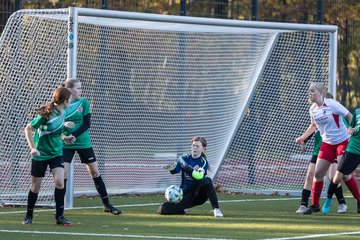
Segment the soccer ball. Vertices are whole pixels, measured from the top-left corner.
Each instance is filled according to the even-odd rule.
[[[168,202],[171,202],[176,203],[181,201],[183,196],[183,192],[181,188],[175,185],[172,185],[168,187],[165,192],[165,197]]]

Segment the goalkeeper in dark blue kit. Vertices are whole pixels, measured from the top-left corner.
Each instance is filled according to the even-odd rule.
[[[176,174],[181,172],[182,176],[182,179],[180,187],[183,191],[183,198],[179,203],[166,202],[160,205],[159,209],[159,213],[164,215],[177,214],[185,214],[185,209],[204,204],[209,199],[214,212],[214,217],[224,217],[220,210],[216,193],[211,179],[206,176],[209,166],[208,162],[204,153],[207,143],[205,137],[192,137],[191,154],[186,154],[179,158],[177,162],[164,166],[164,169],[169,170],[171,174]]]

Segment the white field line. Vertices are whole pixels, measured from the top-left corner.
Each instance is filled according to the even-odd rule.
[[[91,236],[114,237],[123,237],[136,238],[159,239],[173,239],[196,240],[236,240],[234,239],[210,238],[199,238],[183,237],[161,236],[154,236],[136,235],[114,234],[106,234],[84,233],[58,232],[52,232],[32,231],[10,230],[4,230],[0,229],[0,232],[15,233],[43,234],[52,235],[62,235],[85,236]],[[326,234],[316,234],[303,236],[291,237],[278,238],[274,238],[258,239],[261,240],[285,240],[306,239],[324,237],[334,236],[353,235],[359,235],[360,231],[355,232],[330,233]],[[232,200],[224,200],[218,201],[223,203],[234,202],[239,202],[274,201],[278,201],[297,200],[300,198],[268,198],[264,199],[254,199]],[[162,204],[160,203],[149,203],[145,204],[139,204],[119,205],[115,207],[120,207],[124,208],[127,207],[150,206],[154,206]],[[26,212],[26,210],[22,211],[0,212],[0,215],[20,213]],[[102,208],[102,206],[97,206],[95,207],[83,207],[71,208],[74,209],[80,210],[83,209],[91,209]],[[52,209],[40,209],[35,211],[39,212],[55,211]]]
[[[243,202],[253,202],[272,201],[283,201],[294,200],[298,200],[301,198],[267,198],[263,199],[251,199],[231,200],[219,200],[220,203]],[[130,207],[149,206],[157,206],[161,204],[162,203],[145,203],[143,204],[136,204],[120,205],[114,206],[116,207],[123,208]],[[92,207],[75,207],[71,209],[66,209],[69,210],[74,210],[91,209],[95,209],[102,208],[102,206],[96,206]],[[25,208],[24,210],[18,211],[4,212],[0,212],[0,215],[22,213],[26,212]],[[54,209],[50,208],[52,209],[36,209],[36,212],[45,212],[54,211]],[[209,201],[205,202],[209,204]],[[345,196],[348,197],[350,196]]]
[[[286,240],[303,239],[310,239],[322,237],[338,236],[349,235],[359,235],[360,233],[360,231],[356,231],[358,232],[346,232],[336,233],[320,234],[316,234],[304,236],[290,237],[279,238],[275,238],[259,239],[262,240]]]
[[[35,231],[31,231],[11,230],[1,230],[0,228],[0,232],[14,233],[31,234],[55,235],[59,235],[80,236],[86,236],[107,237],[120,237],[137,238],[158,239],[174,239],[195,240],[235,240],[237,239],[233,239],[213,238],[202,238],[182,237],[162,236],[154,236],[136,235],[116,234],[104,234],[84,233],[64,232],[51,232]]]
[[[12,233],[31,234],[54,235],[61,235],[82,236],[86,236],[109,237],[122,237],[137,238],[160,239],[173,239],[196,240],[237,240],[235,239],[212,238],[199,238],[183,237],[161,236],[153,236],[137,235],[115,234],[105,234],[85,233],[63,232],[53,232],[33,231],[11,230],[1,230],[0,228],[0,232]],[[359,230],[358,232],[347,232],[337,233],[321,234],[317,234],[304,236],[290,237],[279,238],[275,238],[259,239],[262,240],[285,240],[306,239],[324,237],[334,236],[353,235],[358,235],[360,234]]]
[[[293,200],[297,200],[300,198],[268,198],[266,199],[252,199],[232,200],[219,200],[220,203],[243,202],[247,202],[268,201],[280,201]],[[130,207],[149,206],[158,206],[162,203],[146,203],[142,204],[137,204],[119,205],[114,206],[116,207],[123,208]],[[95,209],[102,208],[102,206],[96,206],[92,207],[75,207],[71,209],[66,209],[69,210],[74,210],[91,209]],[[25,209],[20,211],[0,212],[0,215],[14,214],[19,213],[26,213],[26,209],[24,208]],[[36,209],[36,212],[44,212],[55,211],[53,210],[55,209],[52,208],[48,209]],[[205,202],[209,204],[209,201]]]

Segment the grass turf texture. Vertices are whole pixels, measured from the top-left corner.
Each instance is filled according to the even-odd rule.
[[[160,216],[156,213],[159,203],[164,201],[163,195],[127,195],[111,197],[111,203],[115,206],[119,206],[123,213],[121,216],[114,216],[108,213],[104,213],[99,198],[77,198],[74,205],[75,209],[65,211],[65,217],[72,221],[75,225],[70,227],[58,226],[54,223],[53,209],[41,208],[36,208],[32,225],[22,225],[21,222],[25,215],[26,208],[14,207],[6,207],[0,208],[0,233],[1,239],[25,239],[29,240],[48,239],[66,240],[119,239],[248,239],[270,239],[274,238],[295,239],[318,239],[358,239],[360,235],[360,230],[358,226],[360,215],[356,213],[356,202],[348,196],[348,214],[336,214],[337,208],[336,198],[329,215],[318,213],[310,215],[300,215],[295,213],[299,203],[299,198],[280,196],[256,195],[236,195],[220,194],[219,199],[224,218],[214,218],[209,203],[190,209],[189,213],[185,215]],[[316,234],[334,234],[333,236],[325,235],[316,236]]]

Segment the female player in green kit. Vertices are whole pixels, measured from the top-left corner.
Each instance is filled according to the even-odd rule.
[[[322,210],[325,214],[329,213],[332,200],[333,193],[335,193],[337,186],[342,179],[345,183],[352,180],[353,176],[351,175],[356,169],[360,163],[360,108],[358,108],[354,111],[352,120],[348,129],[348,132],[351,136],[349,143],[347,146],[346,151],[343,156],[342,162],[339,165],[334,178],[330,185],[328,189],[327,196],[324,206]],[[356,180],[354,184],[356,187],[351,192],[353,196],[357,202],[357,213],[360,213],[360,193],[357,186]]]
[[[121,214],[121,211],[110,204],[108,194],[104,183],[99,172],[97,163],[91,142],[89,130],[91,122],[91,115],[89,102],[86,98],[82,98],[81,95],[82,90],[80,81],[76,79],[69,79],[64,84],[65,87],[71,91],[73,100],[67,110],[69,113],[66,120],[74,122],[75,126],[71,131],[71,135],[70,136],[76,139],[73,144],[65,145],[63,151],[65,166],[65,188],[68,175],[68,171],[74,155],[76,151],[78,153],[82,163],[85,164],[90,175],[93,179],[95,186],[101,198],[104,207],[104,211],[117,215]]]
[[[27,212],[24,220],[21,224],[32,224],[33,214],[34,209],[41,186],[42,179],[45,175],[48,166],[49,166],[55,182],[55,192],[54,190],[56,208],[55,222],[59,225],[69,226],[73,224],[63,216],[64,210],[64,198],[65,194],[64,183],[64,164],[62,154],[63,156],[63,141],[70,143],[73,139],[64,135],[63,133],[66,126],[70,128],[75,126],[70,122],[64,123],[66,115],[64,110],[69,104],[71,100],[71,93],[67,88],[61,87],[54,90],[51,102],[44,105],[39,108],[39,116],[33,119],[25,128],[25,135],[29,146],[31,150],[32,159],[31,172],[31,187],[28,195]]]

